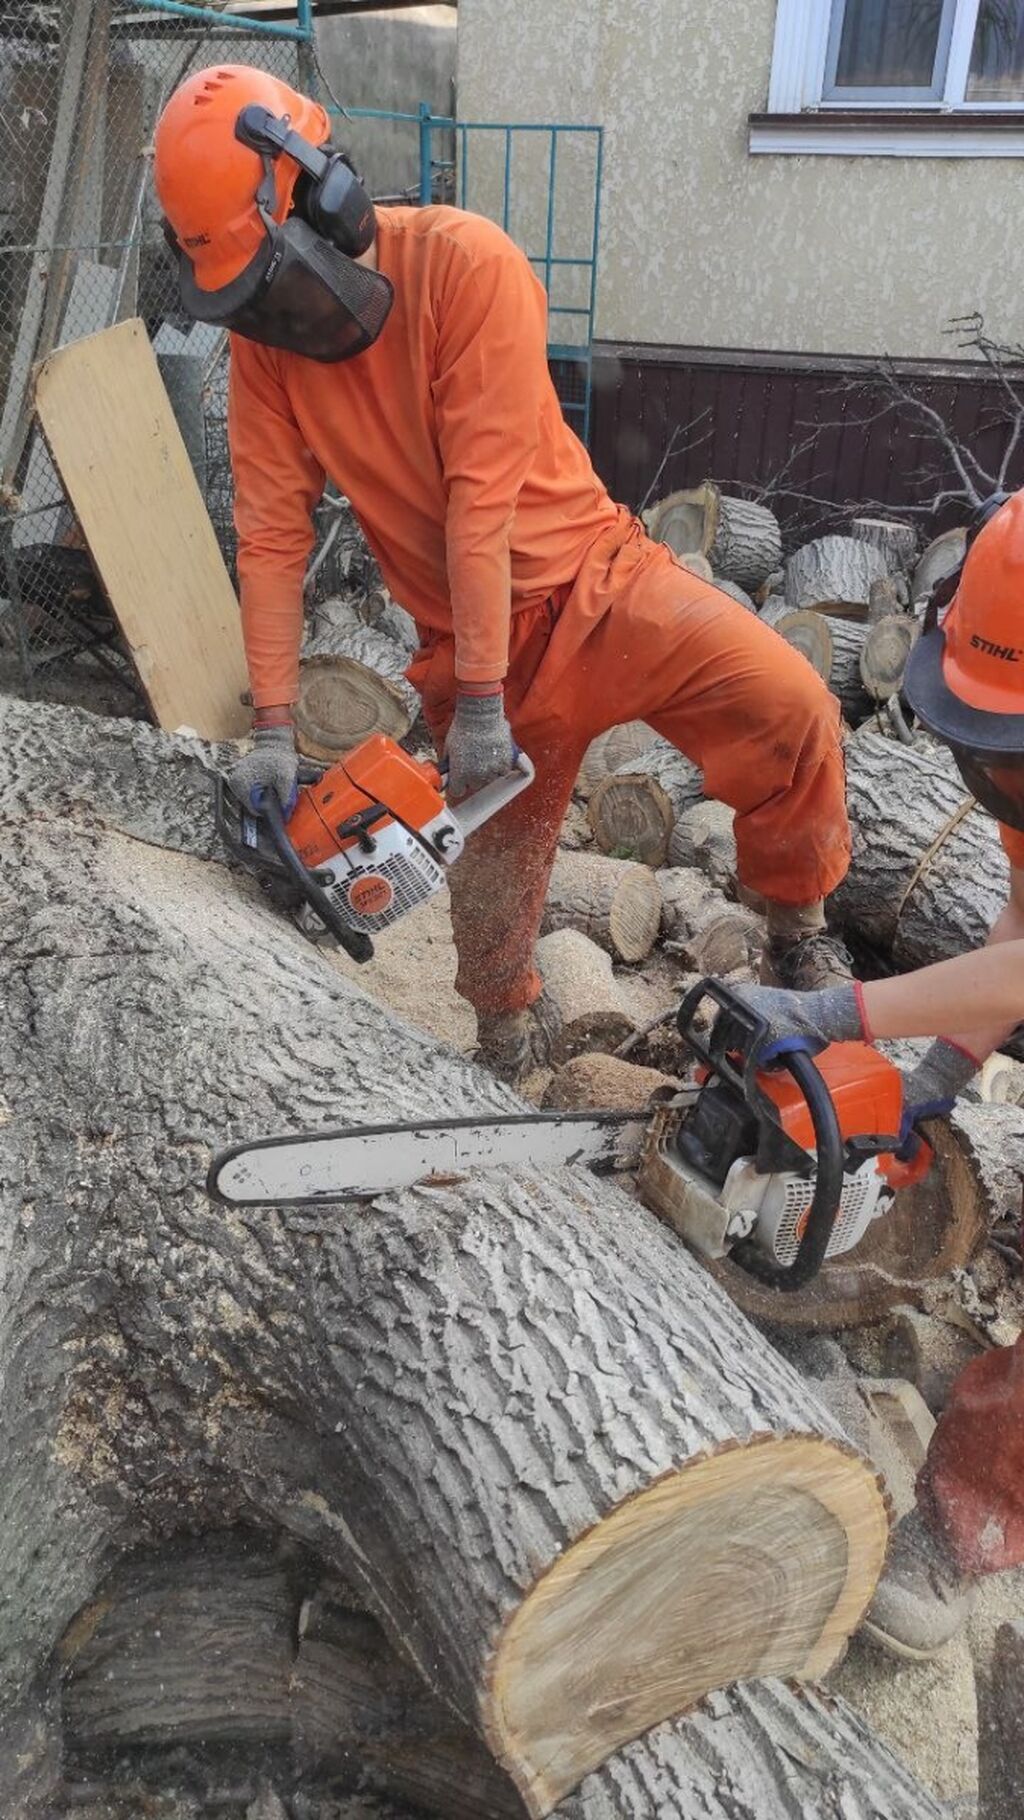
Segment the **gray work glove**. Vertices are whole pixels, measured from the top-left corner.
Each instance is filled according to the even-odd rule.
[[[948,1115],[957,1097],[979,1070],[981,1063],[962,1049],[944,1038],[938,1038],[904,1080],[904,1126],[908,1130],[923,1118]]]
[[[764,1066],[795,1049],[814,1055],[834,1042],[865,1041],[865,1032],[856,985],[841,985],[808,992],[799,992],[756,985],[744,986],[733,989],[747,1006],[768,1021],[768,1035],[755,1054],[757,1062]]]
[[[229,770],[227,781],[233,793],[247,810],[259,810],[261,792],[268,789],[275,792],[286,814],[293,807],[297,792],[298,758],[295,746],[294,732],[291,726],[258,727],[254,728],[252,749]]]
[[[445,753],[448,764],[447,796],[454,805],[490,782],[511,773],[515,766],[517,750],[505,712],[503,693],[484,696],[458,695],[454,717],[446,740]]]

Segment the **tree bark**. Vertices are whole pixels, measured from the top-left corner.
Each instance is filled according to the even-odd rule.
[[[152,1536],[250,1517],[301,1538],[325,1563],[347,1572],[445,1702],[486,1739],[533,1815],[543,1814],[631,1738],[750,1672],[816,1674],[831,1664],[872,1593],[885,1545],[885,1509],[873,1471],[849,1450],[831,1418],[670,1235],[617,1188],[579,1169],[545,1178],[524,1170],[387,1197],[358,1208],[223,1213],[202,1192],[211,1148],[268,1130],[520,1110],[521,1103],[481,1071],[389,1018],[222,869],[51,817],[45,754],[31,779],[32,816],[4,810],[0,950],[6,987],[4,1169],[10,1196],[0,1290],[0,1447],[4,1460],[0,1540],[8,1597],[0,1612],[0,1709],[17,1718],[35,1675],[112,1552]]]
[[[734,816],[730,806],[708,799],[692,804],[676,821],[669,838],[667,856],[669,868],[698,869],[713,887],[724,893],[733,892],[736,880],[736,849],[733,829]]]
[[[363,622],[353,605],[337,598],[321,605],[312,635],[303,647],[295,722],[299,745],[309,757],[328,761],[342,756],[376,731],[400,740],[409,730],[420,711],[420,698],[404,676],[409,656],[407,649],[386,631]]]
[[[849,534],[854,540],[863,542],[878,550],[885,560],[889,575],[907,574],[913,568],[918,546],[918,529],[910,522],[856,516],[850,523]]]
[[[872,702],[865,688],[861,672],[861,659],[865,644],[865,625],[835,617],[829,620],[832,643],[832,658],[828,680],[830,690],[840,701],[844,718],[851,727],[857,727],[871,710]]]
[[[892,958],[901,969],[924,965],[982,945],[1008,894],[1008,867],[993,819],[977,806],[955,819],[970,797],[948,750],[930,741],[907,747],[866,728],[846,744],[846,761],[853,848],[850,871],[831,901],[840,925]]]
[[[683,754],[663,740],[599,783],[592,793],[587,814],[597,845],[603,853],[631,857],[655,868],[666,864],[672,830],[679,817],[694,804],[704,800],[702,773]]]
[[[542,934],[566,928],[579,930],[621,962],[634,963],[644,960],[651,953],[662,926],[662,894],[656,879],[647,867],[593,853],[560,852],[555,862],[541,926]]]
[[[854,538],[833,535],[817,539],[795,552],[786,562],[785,587],[787,600],[793,608],[805,608],[845,617],[866,616],[871,584],[888,573],[888,563],[877,549]]]
[[[88,1764],[97,1745],[114,1746],[146,1787],[148,1759],[139,1753],[141,1716],[146,1736],[195,1745],[201,1770],[204,1746],[220,1738],[250,1745],[262,1725],[265,1672],[254,1647],[268,1631],[287,1640],[288,1675],[275,1679],[271,1725],[288,1747],[281,1767],[318,1772],[321,1780],[306,1783],[310,1803],[322,1787],[338,1790],[359,1786],[443,1820],[520,1820],[526,1809],[474,1735],[454,1719],[390,1648],[383,1632],[345,1581],[310,1579],[310,1564],[296,1562],[289,1582],[275,1551],[234,1533],[178,1552],[173,1563],[145,1556],[113,1572],[94,1606],[78,1616],[64,1663],[67,1687],[65,1739],[74,1761]],[[688,1717],[660,1726],[613,1757],[557,1805],[556,1820],[696,1820],[883,1820],[938,1820],[940,1808],[839,1698],[769,1680],[714,1694]],[[247,1613],[259,1628],[255,1638],[244,1628]],[[231,1559],[230,1546],[244,1547],[246,1559]],[[298,1610],[297,1590],[308,1586]]]

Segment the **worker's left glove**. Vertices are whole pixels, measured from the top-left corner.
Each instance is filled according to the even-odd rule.
[[[963,1047],[945,1038],[937,1038],[904,1080],[903,1137],[907,1136],[921,1119],[948,1115],[952,1110],[955,1100],[982,1066],[981,1062]]]
[[[484,695],[458,693],[453,721],[446,740],[445,753],[448,765],[447,792],[450,801],[455,804],[495,779],[508,775],[515,767],[517,750],[505,712],[503,692]]]
[[[808,992],[798,992],[756,985],[735,988],[736,996],[768,1023],[768,1033],[756,1050],[753,1058],[760,1065],[767,1065],[788,1053],[799,1051],[813,1055],[819,1053],[831,1043],[868,1040],[861,1002],[859,982]]]

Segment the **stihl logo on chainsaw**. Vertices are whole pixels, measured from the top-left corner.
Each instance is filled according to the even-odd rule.
[[[395,894],[393,887],[386,878],[378,874],[360,876],[348,887],[346,895],[351,909],[361,917],[373,917],[384,913],[391,907]]]
[[[1021,652],[1019,648],[998,644],[974,633],[970,639],[971,646],[989,655],[1006,662],[1020,662]]]

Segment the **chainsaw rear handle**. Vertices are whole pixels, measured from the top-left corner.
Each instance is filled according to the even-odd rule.
[[[449,812],[464,836],[468,837],[534,782],[535,768],[525,752],[517,748],[514,769],[503,777],[495,779],[455,805],[449,805]],[[442,769],[442,781],[447,782],[447,767]]]
[[[738,1264],[766,1284],[790,1292],[801,1289],[816,1276],[823,1263],[841,1203],[846,1149],[829,1089],[809,1052],[795,1049],[779,1057],[775,1065],[789,1072],[807,1104],[814,1134],[816,1154],[815,1188],[804,1231],[792,1264],[784,1266],[771,1263],[749,1239],[738,1244],[731,1255]],[[777,1109],[759,1085],[756,1051],[770,1033],[768,1023],[727,986],[707,978],[688,991],[679,1008],[676,1024],[684,1041],[709,1070],[740,1091],[757,1118],[777,1123]],[[720,1008],[705,1044],[691,1027],[699,1005],[708,997]]]

